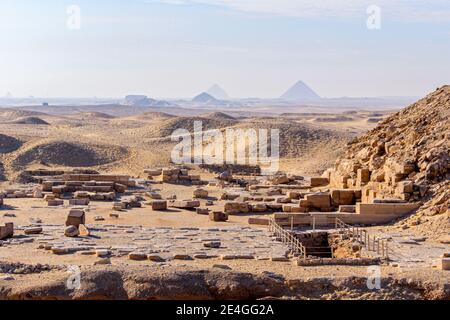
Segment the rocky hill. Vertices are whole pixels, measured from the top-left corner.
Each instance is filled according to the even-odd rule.
[[[366,134],[350,142],[344,156],[336,161],[335,168],[327,171],[332,185],[343,187],[361,187],[369,198],[398,198],[408,201],[420,201],[422,205],[416,214],[410,218],[406,227],[421,225],[426,222],[435,222],[437,229],[448,234],[449,226],[450,182],[450,112],[450,86],[446,85],[440,88],[419,101],[382,121],[377,127]],[[429,217],[440,216],[438,223]]]

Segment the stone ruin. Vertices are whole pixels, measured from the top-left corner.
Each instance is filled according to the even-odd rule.
[[[224,164],[202,164],[198,166],[203,169],[212,173],[216,173],[220,174],[229,171],[230,175],[255,176],[261,176],[261,170],[260,166],[256,165]]]
[[[14,234],[14,224],[12,223],[5,223],[4,226],[0,226],[0,240],[4,240],[10,238],[12,238]]]
[[[171,167],[173,168],[149,169],[145,169],[144,172],[147,176],[147,180],[154,180],[154,178],[159,177],[161,181],[165,183],[178,184],[185,184],[200,185],[207,184],[207,182],[201,180],[200,175],[189,174],[189,168],[183,167]]]

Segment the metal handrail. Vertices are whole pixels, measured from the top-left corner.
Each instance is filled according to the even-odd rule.
[[[358,241],[362,243],[367,251],[377,252],[383,259],[389,259],[389,249],[388,242],[375,236],[371,236],[366,230],[355,227],[347,224],[338,218],[335,218],[335,228],[341,232],[347,234],[349,234]]]
[[[279,225],[276,222],[272,217],[270,220],[269,218],[269,231],[274,233],[284,244],[287,244],[291,251],[291,254],[299,256],[303,258],[304,260],[306,257],[306,250],[304,246],[302,245],[300,241],[289,232],[285,230]]]

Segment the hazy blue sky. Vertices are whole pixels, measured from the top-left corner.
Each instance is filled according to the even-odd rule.
[[[0,97],[10,91],[14,96],[119,97],[128,94],[146,94],[153,97],[191,97],[218,82],[232,97],[277,97],[297,80],[303,80],[321,95],[326,97],[341,96],[422,95],[441,85],[450,83],[450,0],[375,0],[371,1],[305,0],[98,0],[64,1],[0,0]],[[366,26],[367,6],[376,3],[381,9],[381,30],[369,30]],[[66,11],[69,5],[78,5],[81,10],[81,30],[70,30],[66,25],[69,16]]]

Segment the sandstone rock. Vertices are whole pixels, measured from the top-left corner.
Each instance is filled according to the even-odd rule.
[[[280,175],[282,176],[277,176],[271,179],[271,183],[275,185],[283,184],[287,184],[291,181],[290,180],[286,175]]]
[[[182,254],[178,253],[180,254],[174,254],[173,259],[176,260],[193,260],[193,259],[190,255],[186,254]]]
[[[278,203],[282,203],[280,204],[287,203],[291,203],[291,198],[287,197],[282,197],[280,198],[279,198],[275,201]]]
[[[221,246],[221,242],[217,241],[208,241],[203,243],[204,247],[211,248],[219,248]]]
[[[215,211],[209,213],[209,217],[211,221],[220,222],[224,222],[228,220],[228,214],[223,212]]]
[[[85,214],[84,210],[80,209],[71,209],[66,220],[66,226],[74,226],[78,228],[79,225],[81,224],[85,224]]]
[[[14,234],[14,224],[12,223],[5,223],[4,226],[0,226],[0,240],[4,240],[10,238],[12,238]]]
[[[196,213],[202,215],[209,215],[209,209],[205,208],[196,208]]]
[[[331,198],[329,194],[327,193],[314,193],[316,194],[312,194],[306,195],[306,199],[308,207],[315,208],[327,208],[331,207]],[[303,203],[300,203],[301,207]]]
[[[84,224],[80,224],[78,227],[79,231],[79,235],[85,237],[90,236],[90,232],[88,228]]]
[[[51,250],[53,254],[60,255],[66,254],[70,253],[70,250],[68,248],[62,247],[51,247]]]
[[[250,207],[248,203],[244,202],[226,202],[224,206],[224,212],[230,214],[246,213],[250,212]]]
[[[38,234],[42,233],[43,229],[40,227],[30,227],[32,228],[28,228],[24,229],[24,233],[27,235],[31,235]]]
[[[167,210],[167,201],[165,200],[155,200],[151,201],[152,210],[159,211],[163,210]]]
[[[138,261],[147,260],[147,255],[145,253],[137,252],[131,252],[130,254],[129,252],[128,258],[131,260],[136,260]]]
[[[329,184],[329,179],[324,177],[312,177],[311,180],[311,187],[315,187],[326,186]]]
[[[198,188],[193,191],[193,197],[196,198],[207,198],[208,196],[208,191],[204,189]]]
[[[450,270],[450,258],[448,257],[444,257],[442,258],[441,259],[441,269],[444,270]]]
[[[301,195],[300,192],[294,191],[290,191],[287,193],[287,197],[291,199],[299,199]]]
[[[176,201],[171,201],[170,206],[173,207],[183,209],[193,209],[200,206],[200,201],[196,200],[174,200]]]
[[[157,200],[163,199],[161,198],[163,197],[159,194],[155,192],[150,192],[146,194],[152,199]]]
[[[62,200],[48,200],[47,203],[48,206],[62,206],[64,203],[64,201]]]
[[[271,196],[280,195],[282,194],[282,190],[278,188],[269,188],[266,193],[266,195],[270,197]]]
[[[155,254],[150,254],[147,256],[148,260],[155,262],[163,262],[166,260],[164,259],[160,256]]]
[[[79,235],[79,231],[77,227],[72,225],[70,225],[65,228],[65,232],[64,233],[66,237],[77,237]]]

